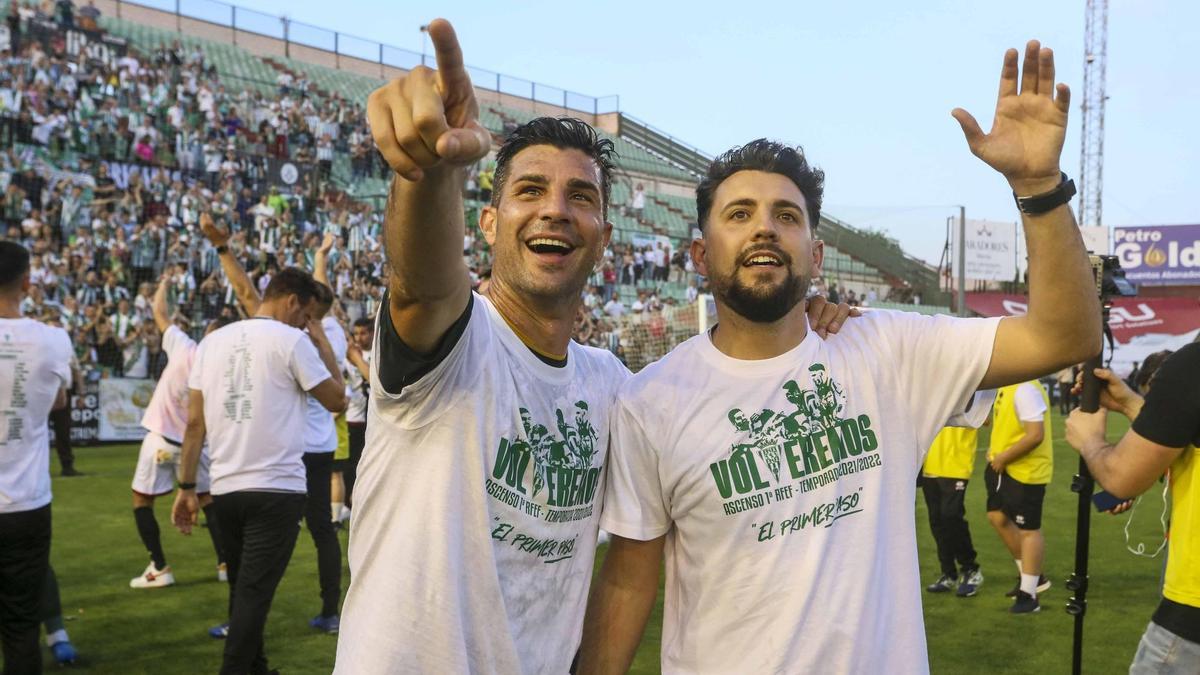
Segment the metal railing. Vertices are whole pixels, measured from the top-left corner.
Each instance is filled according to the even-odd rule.
[[[699,177],[704,175],[713,156],[645,122],[625,113],[621,113],[619,120],[619,134],[665,160]]]
[[[384,66],[408,70],[418,65],[433,65],[433,54],[402,48],[297,21],[286,16],[276,16],[215,0],[109,0],[115,7],[115,16],[122,19],[122,5],[153,10],[175,16],[175,31],[182,32],[182,19],[196,20],[231,29],[231,41],[236,45],[239,31],[284,42],[284,56],[292,59],[291,46],[296,45],[327,52],[334,57],[332,67],[342,71],[341,56],[379,65],[382,73]],[[619,112],[619,97],[615,95],[596,97],[468,65],[473,84],[478,88],[597,115]]]

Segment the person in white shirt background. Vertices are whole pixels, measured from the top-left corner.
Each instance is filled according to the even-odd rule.
[[[341,550],[331,518],[331,477],[334,452],[338,443],[334,416],[314,396],[308,396],[306,403],[305,450],[303,457],[305,468],[307,498],[304,519],[318,552],[318,573],[321,601],[321,612],[310,620],[310,627],[335,635],[339,628],[338,609],[341,586]],[[331,312],[334,296],[328,281],[327,262],[335,237],[326,233],[315,255],[313,277],[319,287],[310,311],[312,318],[320,324],[340,373],[345,371],[347,344],[345,332]],[[263,301],[250,282],[247,274],[235,257],[229,255],[227,248],[229,233],[218,226],[207,213],[201,217],[201,231],[217,249],[223,269],[230,279],[236,296],[248,315],[256,315]]]
[[[345,409],[344,384],[338,363],[313,309],[323,287],[302,269],[286,268],[273,277],[253,318],[231,324],[205,337],[196,352],[189,380],[188,418],[181,456],[180,483],[172,513],[175,526],[190,535],[198,511],[197,474],[203,442],[209,440],[211,489],[227,565],[230,590],[222,673],[267,672],[263,635],[271,601],[293,551],[306,501],[305,465],[307,400],[312,395],[331,413]]]
[[[370,387],[370,374],[374,336],[374,320],[362,316],[354,321],[347,353],[348,369],[347,383],[350,393],[346,416],[349,451],[349,458],[335,461],[334,469],[342,474],[342,508],[337,508],[336,493],[333,500],[335,508],[331,508],[331,518],[336,522],[347,520],[349,510],[353,508],[353,495],[358,466],[364,448],[368,417],[367,413]]]
[[[141,589],[166,587],[175,584],[174,572],[167,563],[153,506],[156,498],[174,491],[176,479],[181,469],[179,462],[182,442],[187,421],[188,379],[198,344],[171,321],[167,300],[169,276],[164,275],[157,287],[152,303],[153,321],[162,335],[162,348],[167,353],[168,363],[157,383],[141,423],[146,432],[140,449],[132,483],[133,514],[139,536],[151,559],[145,570],[129,582],[130,588]],[[217,577],[221,582],[227,580],[226,568],[221,551],[219,525],[211,504],[208,455],[206,447],[201,452],[196,483],[200,510],[204,512],[217,560]],[[230,323],[227,319],[217,318],[206,327],[206,335]]]
[[[0,240],[0,635],[6,672],[41,672],[41,653],[38,637],[41,599],[48,575],[51,538],[51,500],[47,419],[51,410],[65,407],[71,378],[70,361],[73,351],[66,331],[21,317],[20,303],[30,285],[30,258],[27,249],[14,242]]]

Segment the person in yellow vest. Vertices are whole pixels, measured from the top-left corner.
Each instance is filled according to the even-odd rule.
[[[948,427],[942,429],[934,440],[924,462],[920,483],[928,510],[930,526],[935,543],[942,574],[938,580],[926,587],[927,592],[940,593],[955,590],[958,597],[973,596],[983,581],[965,516],[964,499],[968,481],[973,472],[978,436],[977,428]]]
[[[1097,481],[1112,494],[1130,498],[1148,489],[1167,471],[1171,505],[1169,549],[1161,601],[1143,635],[1130,668],[1130,674],[1167,673],[1200,673],[1200,451],[1200,344],[1191,343],[1166,358],[1155,372],[1150,364],[1160,353],[1147,358],[1137,381],[1146,398],[1135,393],[1110,371],[1098,368],[1095,372],[1103,381],[1100,412],[1089,414],[1076,409],[1070,415],[1066,423],[1067,442],[1079,451]],[[1133,425],[1115,446],[1105,442],[1107,409],[1127,415]]]
[[[999,389],[993,408],[993,426],[985,473],[988,519],[1012,555],[1020,574],[1019,585],[1007,594],[1014,598],[1012,613],[1028,613],[1040,611],[1037,595],[1050,587],[1050,582],[1041,575],[1045,541],[1041,531],[1042,509],[1046,488],[1052,477],[1053,462],[1049,400],[1046,390],[1039,382],[1030,381]]]

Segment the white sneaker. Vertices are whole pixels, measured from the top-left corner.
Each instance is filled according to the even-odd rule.
[[[217,567],[217,577],[219,582],[228,582],[227,564],[223,563],[219,563]]]
[[[156,588],[169,586],[175,584],[175,579],[172,571],[168,564],[163,570],[156,570],[153,561],[148,564],[146,569],[141,576],[133,578],[130,582],[130,588]]]

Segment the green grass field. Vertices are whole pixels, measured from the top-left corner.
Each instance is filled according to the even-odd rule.
[[[77,449],[78,466],[87,475],[69,479],[55,478],[53,563],[59,577],[67,629],[84,659],[76,670],[93,673],[209,673],[218,670],[222,643],[208,638],[205,629],[223,620],[227,597],[225,585],[216,581],[211,545],[205,530],[185,539],[168,526],[171,497],[161,498],[156,506],[167,556],[179,582],[172,588],[134,592],[127,584],[147,563],[131,515],[129,485],[137,447],[124,445]],[[1042,596],[1043,610],[1037,615],[1013,616],[1006,611],[1010,601],[1002,596],[1015,580],[1014,565],[984,518],[983,461],[979,460],[967,497],[972,534],[987,580],[976,597],[965,599],[926,595],[924,608],[932,668],[935,673],[1068,673],[1073,621],[1061,608],[1070,594],[1063,585],[1073,566],[1075,496],[1068,488],[1077,459],[1063,441],[1061,419],[1055,417],[1056,474],[1047,496],[1043,526],[1047,537],[1046,572],[1055,586]],[[1163,560],[1138,558],[1125,551],[1122,529],[1126,517],[1094,516],[1090,599],[1085,644],[1085,673],[1125,673],[1138,640],[1156,604]],[[276,596],[266,635],[270,663],[285,673],[328,673],[332,669],[336,639],[310,630],[306,623],[319,609],[315,551],[306,531],[302,531],[289,569]],[[661,619],[661,596],[632,672],[657,673]],[[1132,533],[1155,546],[1161,533],[1158,521],[1161,499],[1152,493],[1137,510]],[[938,576],[923,503],[916,508],[923,584]],[[1113,433],[1124,430],[1113,421]]]

